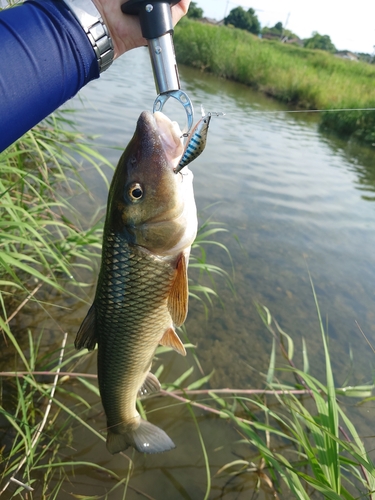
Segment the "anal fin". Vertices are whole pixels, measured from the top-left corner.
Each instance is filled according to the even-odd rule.
[[[77,333],[75,341],[75,345],[76,349],[86,348],[89,350],[93,350],[98,340],[97,335],[95,331],[95,308],[93,303],[90,308]]]
[[[159,392],[161,388],[160,383],[155,375],[150,372],[149,372],[146,377],[146,378],[138,392],[138,397],[142,398],[151,394]]]
[[[180,354],[184,356],[186,356],[186,351],[184,346],[181,340],[176,332],[173,327],[171,327],[167,329],[159,343],[164,346],[170,347],[172,348]]]

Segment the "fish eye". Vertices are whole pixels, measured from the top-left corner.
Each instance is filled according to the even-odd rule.
[[[128,189],[128,195],[131,201],[135,202],[140,200],[143,196],[143,190],[140,184],[138,183],[133,183]]]

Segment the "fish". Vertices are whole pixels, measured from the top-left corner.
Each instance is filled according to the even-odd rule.
[[[136,399],[160,391],[160,383],[150,370],[157,345],[170,346],[180,354],[186,355],[185,348],[175,329],[184,323],[188,309],[188,279],[187,272],[190,249],[197,232],[197,212],[194,197],[192,172],[186,167],[183,172],[176,174],[175,169],[182,155],[183,147],[179,127],[161,112],[151,113],[144,110],[138,119],[135,132],[119,161],[110,186],[103,237],[102,258],[94,301],[76,335],[75,348],[92,350],[98,345],[97,361],[99,390],[107,421],[107,450],[113,454],[126,450],[130,446],[142,453],[157,453],[174,449],[174,443],[162,429],[141,418],[136,408]]]
[[[178,165],[175,170],[176,173],[180,172],[184,167],[188,165],[202,153],[206,146],[209,126],[212,116],[222,116],[225,114],[212,112],[205,113],[203,106],[201,106],[202,117],[193,128],[187,138],[184,150]]]

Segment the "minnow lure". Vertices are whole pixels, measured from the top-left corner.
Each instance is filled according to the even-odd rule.
[[[207,139],[208,130],[210,122],[212,116],[221,116],[225,113],[218,113],[208,112],[206,115],[202,105],[202,117],[194,127],[190,133],[187,140],[184,152],[179,163],[175,169],[175,173],[177,173],[190,163],[202,153],[205,148]]]

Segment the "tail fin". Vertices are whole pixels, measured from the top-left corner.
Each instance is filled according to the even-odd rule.
[[[107,448],[110,453],[114,454],[123,451],[131,446],[137,450],[138,452],[151,454],[154,453],[159,453],[173,449],[175,445],[173,442],[163,430],[145,420],[141,420],[139,426],[136,430],[123,434],[117,434],[110,430],[108,430],[107,439]]]

